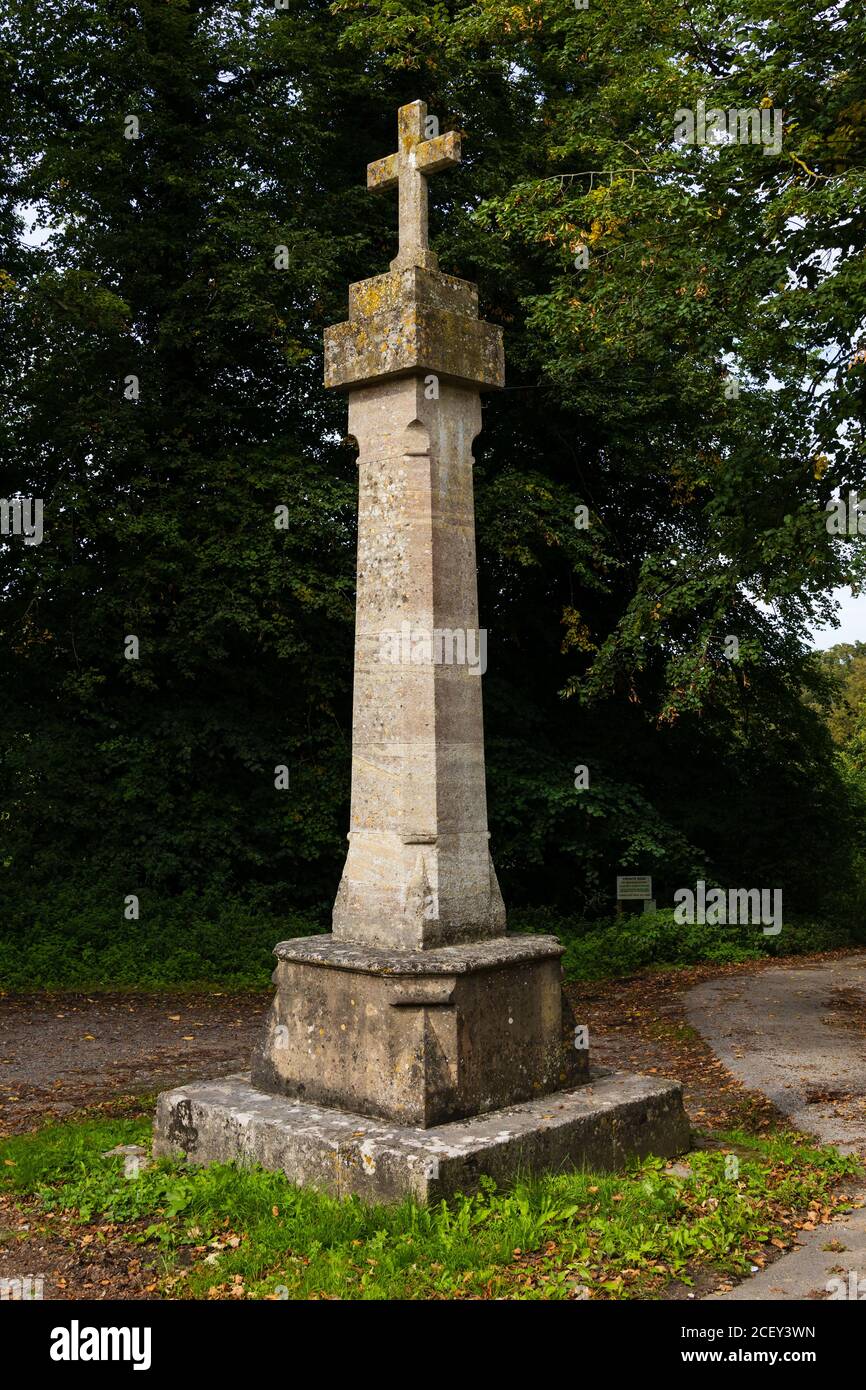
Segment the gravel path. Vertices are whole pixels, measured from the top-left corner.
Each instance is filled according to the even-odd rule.
[[[866,955],[856,955],[802,966],[794,962],[754,974],[706,981],[688,993],[686,1005],[687,1017],[709,1043],[721,1062],[747,1086],[761,1091],[799,1127],[844,1150],[866,1151]]]
[[[801,1129],[842,1150],[866,1154],[866,954],[814,963],[791,963],[756,973],[705,981],[688,992],[686,1015],[732,1074],[746,1086],[762,1092]],[[773,1300],[838,1297],[866,1297],[866,1210],[860,1208],[841,1220],[801,1234],[801,1246],[749,1280],[716,1297],[730,1301]],[[866,1203],[866,1188],[857,1195]]]
[[[124,1095],[176,1086],[190,1080],[246,1068],[270,998],[271,991],[259,994],[153,995],[117,994],[8,996],[0,999],[0,1134],[25,1131],[48,1119],[58,1119],[77,1109]]]

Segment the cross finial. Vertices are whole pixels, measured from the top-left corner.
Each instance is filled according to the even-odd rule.
[[[428,137],[427,108],[425,102],[415,101],[398,109],[398,151],[367,166],[367,187],[372,190],[386,190],[398,185],[399,197],[399,254],[391,263],[392,271],[417,266],[434,271],[438,269],[438,260],[428,245],[428,223],[427,176],[456,165],[461,160],[460,135],[456,132]]]

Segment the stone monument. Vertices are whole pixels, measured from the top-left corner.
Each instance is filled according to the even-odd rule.
[[[359,498],[351,817],[348,852],[329,933],[277,944],[276,993],[263,1038],[253,1055],[251,1075],[192,1085],[159,1097],[155,1152],[186,1153],[192,1161],[259,1161],[299,1182],[379,1200],[412,1195],[421,1201],[472,1188],[483,1172],[501,1180],[528,1168],[617,1164],[628,1152],[672,1154],[688,1146],[688,1128],[677,1083],[589,1071],[588,1051],[562,994],[559,941],[553,936],[511,935],[489,847],[485,782],[474,518],[472,443],[481,430],[481,393],[504,385],[502,330],[479,319],[476,287],[440,272],[427,233],[427,178],[460,160],[460,136],[453,133],[425,138],[426,106],[416,101],[398,111],[398,151],[367,167],[368,188],[399,190],[399,250],[388,272],[349,287],[349,320],[325,332],[325,385],[348,392],[349,431],[358,448]]]

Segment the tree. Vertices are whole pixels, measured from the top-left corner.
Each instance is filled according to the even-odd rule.
[[[484,314],[506,328],[507,390],[487,405],[477,467],[482,620],[491,632],[485,699],[494,852],[507,899],[604,911],[617,866],[648,869],[671,888],[702,872],[736,883],[783,882],[790,901],[811,912],[851,869],[856,819],[819,714],[801,701],[802,686],[822,687],[803,637],[838,583],[858,580],[857,542],[828,536],[822,508],[835,489],[862,486],[863,94],[861,16],[787,2],[680,6],[669,0],[575,10],[569,0],[533,4],[295,1],[275,12],[247,3],[63,0],[49,12],[27,0],[11,0],[0,29],[11,86],[0,230],[8,244],[0,298],[9,414],[3,437],[10,491],[45,498],[45,543],[4,547],[2,634],[4,893],[12,926],[32,918],[31,874],[44,900],[72,884],[103,932],[123,894],[141,890],[155,913],[184,889],[213,906],[238,899],[280,912],[304,906],[325,916],[339,876],[347,811],[354,564],[354,483],[351,453],[340,445],[345,407],[321,386],[321,331],[344,316],[347,283],[384,270],[393,252],[395,209],[365,193],[364,165],[393,147],[395,107],[422,94],[441,122],[467,131],[465,164],[434,190],[434,234],[444,269],[479,280]],[[752,145],[707,149],[674,143],[675,112],[704,96],[715,105],[788,111],[780,157]],[[40,247],[22,237],[22,207],[54,229]],[[574,764],[590,767],[589,788],[574,788]]]

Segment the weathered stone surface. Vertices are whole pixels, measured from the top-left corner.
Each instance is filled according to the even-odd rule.
[[[349,285],[349,322],[362,322],[380,313],[390,313],[401,310],[406,302],[413,302],[419,311],[438,310],[477,321],[479,313],[478,289],[471,281],[441,273],[432,273],[418,267],[411,267],[399,272],[387,272]]]
[[[673,1156],[689,1148],[689,1127],[678,1082],[595,1070],[588,1085],[469,1120],[427,1129],[391,1124],[341,1110],[328,1109],[265,1094],[251,1086],[245,1075],[194,1084],[160,1096],[154,1152],[158,1156],[185,1155],[193,1163],[236,1162],[284,1172],[292,1182],[342,1196],[354,1194],[369,1202],[397,1201],[410,1196],[422,1204],[476,1189],[483,1174],[504,1185],[523,1173],[564,1171],[586,1167],[615,1171],[631,1156]]]
[[[396,152],[367,165],[367,187],[373,191],[397,188],[399,207],[399,248],[397,257],[391,262],[392,269],[419,266],[437,270],[437,258],[428,246],[428,208],[427,177],[454,166],[461,159],[461,139],[457,132],[452,131],[440,136],[427,130],[427,108],[425,102],[415,101],[398,109],[398,147]]]
[[[283,943],[277,948],[276,992],[261,1046],[253,1053],[252,1082],[263,1090],[423,1127],[481,1113],[577,1084],[587,1070],[588,1052],[575,1046],[574,1022],[563,999],[559,958],[563,950],[554,937],[514,937],[472,947],[456,947],[435,952],[383,952],[345,946],[328,935]],[[435,969],[422,971],[424,962],[432,956]]]
[[[368,166],[368,187],[374,190],[399,189],[399,250],[389,272],[351,286],[349,320],[325,331],[325,384],[338,389],[377,381],[414,371],[489,389],[504,385],[504,361],[501,329],[478,319],[477,293],[470,283],[439,274],[436,256],[428,246],[427,176],[456,165],[460,159],[460,137],[455,131],[425,140],[426,105],[415,101],[398,110],[398,151]]]
[[[487,637],[479,631],[476,571],[472,444],[482,425],[479,386],[503,385],[502,331],[478,320],[477,290],[470,283],[438,273],[428,246],[426,176],[460,160],[459,138],[425,138],[426,106],[415,101],[398,112],[398,152],[368,167],[368,187],[400,187],[400,252],[390,272],[351,286],[349,321],[325,332],[326,383],[349,387],[349,433],[358,444],[359,494],[352,782],[349,849],[333,913],[333,935],[342,940],[409,952],[503,936],[507,919],[488,845],[481,689]]]
[[[397,976],[434,975],[439,974],[454,975],[494,968],[503,965],[549,958],[560,959],[565,949],[556,936],[510,934],[465,946],[416,951],[370,948],[363,944],[345,942],[329,933],[318,935],[295,938],[278,943],[273,952],[278,960],[319,963],[338,969]]]
[[[347,388],[356,384],[367,384],[399,374],[417,372],[488,389],[499,389],[504,383],[504,355],[501,329],[468,313],[468,297],[457,289],[467,283],[414,267],[361,281],[350,288],[350,320],[325,330],[325,385],[334,388]]]
[[[408,950],[427,949],[504,934],[505,914],[488,844],[480,663],[446,659],[462,655],[457,638],[462,635],[464,657],[479,651],[471,443],[482,424],[477,390],[444,384],[438,399],[427,399],[422,378],[412,376],[353,391],[349,403],[349,430],[358,442],[359,496],[351,821],[348,856],[334,909],[333,930],[340,939]],[[452,641],[419,660],[417,649],[393,651],[393,642],[404,630],[411,634],[451,634]]]

